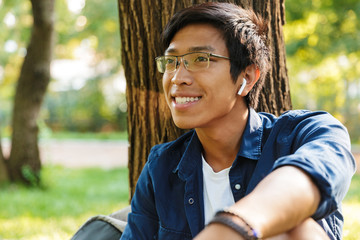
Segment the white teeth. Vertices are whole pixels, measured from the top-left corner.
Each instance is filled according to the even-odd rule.
[[[186,103],[198,101],[201,98],[199,97],[175,97],[175,102],[178,104],[186,104]]]

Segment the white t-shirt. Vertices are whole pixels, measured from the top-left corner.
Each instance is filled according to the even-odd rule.
[[[228,207],[234,204],[234,198],[231,190],[230,185],[229,175],[230,167],[222,170],[219,172],[214,172],[212,168],[206,161],[202,155],[203,168],[202,166],[203,174],[203,183],[204,205],[205,225],[212,219],[216,212],[226,207]]]

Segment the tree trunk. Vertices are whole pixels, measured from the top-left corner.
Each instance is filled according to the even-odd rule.
[[[3,182],[5,182],[9,180],[8,172],[7,169],[5,161],[5,158],[3,154],[1,140],[1,132],[0,134],[0,185]]]
[[[252,8],[262,16],[269,21],[268,26],[269,30],[268,34],[269,48],[271,51],[271,61],[272,67],[265,81],[264,87],[260,95],[259,104],[257,111],[269,112],[278,115],[292,108],[289,83],[288,78],[286,64],[286,53],[282,27],[285,23],[285,0],[276,1],[268,0],[254,0],[252,3]]]
[[[31,0],[34,20],[31,38],[22,67],[16,90],[12,122],[13,132],[12,141],[12,145],[8,164],[10,177],[12,181],[18,181],[26,183],[37,184],[39,181],[39,173],[41,166],[38,145],[38,134],[37,119],[40,109],[50,78],[50,66],[52,55],[53,41],[54,9],[54,0]]]
[[[136,0],[129,1],[119,0],[120,31],[122,44],[122,63],[124,67],[127,86],[128,120],[129,148],[129,174],[130,196],[134,193],[136,183],[152,146],[159,143],[175,139],[185,131],[176,128],[172,121],[170,112],[167,107],[163,94],[161,81],[162,75],[157,72],[154,59],[162,54],[159,44],[161,31],[172,15],[179,10],[197,3],[208,2],[204,0],[164,0],[160,1]],[[244,7],[251,7],[270,22],[269,41],[272,52],[271,60],[273,68],[268,77],[262,92],[258,110],[271,112],[277,114],[291,108],[291,104],[287,74],[282,27],[284,23],[285,13],[283,1],[258,0],[231,1]]]

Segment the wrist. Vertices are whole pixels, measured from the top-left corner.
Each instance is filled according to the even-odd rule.
[[[229,209],[223,209],[225,210],[218,211],[213,219],[210,221],[209,225],[212,224],[216,223],[224,225],[230,228],[236,232],[239,235],[245,239],[250,240],[254,240],[262,238],[260,232],[255,230],[243,217]]]

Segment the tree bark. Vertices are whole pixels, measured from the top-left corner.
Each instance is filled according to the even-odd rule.
[[[8,181],[9,179],[8,173],[5,161],[5,158],[2,150],[1,137],[1,132],[0,134],[0,183]]]
[[[27,54],[24,60],[16,89],[14,104],[12,123],[13,131],[11,149],[8,165],[9,169],[9,174],[12,181],[17,181],[34,184],[39,182],[39,174],[41,167],[38,145],[38,134],[37,119],[40,109],[50,78],[50,65],[52,57],[53,41],[54,9],[54,0],[31,0],[34,21],[31,38],[27,50]]]
[[[164,0],[160,1],[136,0],[129,1],[119,0],[120,31],[122,44],[122,63],[124,68],[127,85],[128,120],[129,148],[129,174],[130,196],[134,193],[136,183],[152,146],[159,143],[175,139],[185,131],[176,128],[171,119],[171,115],[166,105],[161,82],[162,76],[157,72],[154,59],[162,54],[159,44],[161,31],[172,15],[180,9],[199,3],[209,2],[205,0]],[[271,58],[272,68],[266,80],[265,86],[261,94],[258,110],[270,112],[278,114],[291,108],[291,104],[286,66],[284,42],[282,31],[282,26],[285,18],[284,1],[258,0],[237,0],[232,2],[247,8],[252,8],[269,21],[269,45],[272,52]]]
[[[286,65],[286,56],[285,45],[282,26],[285,24],[285,0],[276,1],[268,0],[254,0],[252,3],[252,8],[262,16],[268,20],[268,26],[269,30],[268,32],[269,48],[271,51],[271,63],[272,67],[267,77],[259,99],[259,105],[257,111],[269,112],[274,114],[279,115],[285,111],[292,109],[290,90]]]

